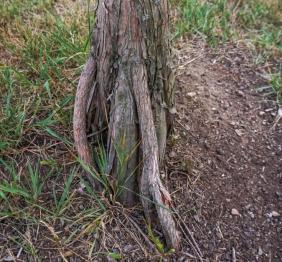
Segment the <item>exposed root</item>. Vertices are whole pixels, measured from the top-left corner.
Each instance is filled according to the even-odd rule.
[[[133,89],[136,102],[142,140],[142,146],[144,162],[140,184],[141,195],[146,197],[141,199],[146,217],[150,222],[150,204],[147,198],[151,199],[155,205],[160,223],[168,246],[172,247],[178,251],[179,247],[180,237],[171,213],[169,209],[171,200],[169,194],[165,189],[160,179],[159,162],[158,142],[154,123],[150,97],[147,82],[147,76],[145,66],[141,64],[135,64],[131,66],[135,69],[133,73]]]
[[[92,155],[88,143],[87,139],[86,126],[86,110],[89,92],[91,85],[93,81],[95,69],[95,63],[93,57],[90,55],[86,63],[83,71],[80,78],[76,94],[74,107],[73,122],[74,140],[77,151],[80,158],[87,166],[93,167],[94,163],[93,162]],[[95,180],[91,174],[86,173],[87,178],[91,183],[94,188],[98,190],[100,186],[99,182]]]

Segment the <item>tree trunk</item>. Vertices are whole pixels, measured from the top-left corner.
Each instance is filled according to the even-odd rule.
[[[167,133],[171,124],[172,114],[174,110],[173,80],[173,73],[171,69],[168,16],[168,0],[100,0],[96,11],[97,19],[93,34],[91,52],[79,82],[76,96],[74,114],[74,135],[76,147],[80,157],[89,167],[94,165],[91,142],[96,141],[102,136],[107,153],[107,168],[106,173],[114,179],[118,180],[123,190],[118,199],[124,204],[130,206],[136,203],[136,196],[140,195],[146,218],[150,222],[152,210],[156,210],[168,245],[176,249],[179,245],[179,236],[169,210],[170,196],[163,186],[160,177],[160,168],[165,152]],[[100,184],[88,175],[93,185],[99,191]],[[87,134],[94,134],[91,140],[87,139]]]

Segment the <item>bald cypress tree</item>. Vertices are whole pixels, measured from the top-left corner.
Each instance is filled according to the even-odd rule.
[[[152,213],[156,212],[168,245],[177,249],[179,245],[179,237],[172,215],[169,210],[171,199],[160,178],[160,171],[165,152],[168,130],[171,126],[174,107],[174,76],[171,63],[171,53],[169,35],[169,13],[167,0],[99,0],[96,12],[96,22],[93,32],[90,54],[81,75],[76,94],[74,113],[74,138],[79,157],[87,165],[95,168],[92,152],[96,142],[102,143],[106,151],[107,161],[106,173],[113,181],[122,177],[123,189],[119,196],[119,201],[128,207],[134,205],[139,198],[143,206],[146,219],[150,222]],[[102,186],[99,180],[88,174],[88,178],[96,191],[102,190]],[[122,162],[120,154],[124,156]]]

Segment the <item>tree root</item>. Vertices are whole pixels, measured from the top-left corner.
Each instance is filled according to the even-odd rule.
[[[179,247],[180,237],[171,213],[169,210],[171,199],[169,194],[162,184],[160,179],[159,162],[158,142],[155,128],[151,103],[147,82],[147,77],[145,65],[140,64],[136,64],[131,67],[135,69],[132,75],[133,77],[133,89],[136,102],[142,141],[142,147],[144,162],[140,184],[141,199],[147,220],[150,221],[150,210],[151,204],[148,200],[149,197],[155,205],[160,223],[167,242],[168,246],[172,247],[178,251]]]
[[[91,152],[88,143],[87,139],[86,124],[86,110],[89,92],[91,86],[93,82],[95,69],[95,63],[91,54],[86,63],[83,71],[80,77],[76,94],[74,107],[73,120],[73,124],[74,140],[76,149],[81,160],[88,166],[93,168],[94,165]],[[95,179],[93,177],[90,173],[86,172],[86,176],[94,189],[98,190],[101,188],[99,182]]]

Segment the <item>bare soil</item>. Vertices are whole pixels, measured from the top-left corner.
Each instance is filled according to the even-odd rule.
[[[262,75],[266,68],[255,66],[252,61],[252,56],[250,52],[240,45],[227,45],[218,50],[207,48],[198,43],[194,45],[179,45],[180,66],[178,71],[176,96],[177,116],[174,134],[171,138],[168,155],[168,181],[175,203],[176,209],[192,232],[206,261],[282,261],[282,121],[277,119],[277,106],[270,96],[257,92],[257,88],[268,85]],[[188,245],[183,250],[183,261],[190,261],[189,255],[185,257],[184,253],[193,254],[193,249]]]

